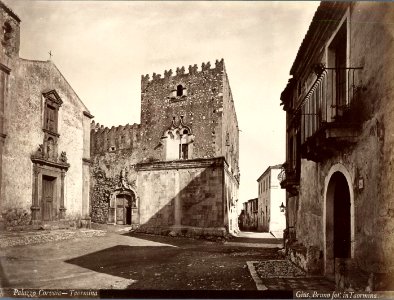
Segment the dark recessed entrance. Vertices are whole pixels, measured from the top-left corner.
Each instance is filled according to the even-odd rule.
[[[134,200],[132,195],[128,194],[118,194],[116,197],[116,223],[119,224],[125,224],[130,225],[134,223],[132,223],[133,213],[133,208],[135,208],[135,200]]]
[[[351,203],[349,186],[345,176],[340,172],[335,172],[331,177],[327,188],[326,205],[326,266],[326,272],[332,274],[334,271],[335,260],[338,258],[351,258]]]
[[[350,226],[350,197],[349,188],[345,177],[340,173],[338,172],[333,174],[332,180],[336,181],[335,182],[334,203],[334,258],[350,258],[351,233]]]

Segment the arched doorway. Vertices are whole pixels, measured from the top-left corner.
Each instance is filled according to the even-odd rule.
[[[327,187],[326,200],[326,220],[325,224],[326,236],[326,274],[335,274],[335,260],[338,258],[342,259],[351,258],[352,254],[351,244],[352,238],[352,226],[351,197],[351,193],[347,179],[342,172],[336,171],[331,176]]]
[[[118,189],[113,192],[110,198],[110,204],[108,218],[108,224],[130,225],[134,226],[138,226],[139,222],[138,199],[134,191],[130,189]]]

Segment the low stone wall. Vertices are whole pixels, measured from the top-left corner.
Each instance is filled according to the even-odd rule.
[[[206,228],[183,226],[167,226],[169,227],[161,226],[155,227],[147,225],[143,225],[138,228],[136,232],[162,235],[166,235],[174,237],[176,236],[192,238],[200,238],[217,237],[226,238],[228,234],[226,228],[222,227],[214,228]]]
[[[140,226],[138,231],[149,233],[194,236],[210,235],[215,236],[225,236],[228,230],[226,226],[226,212],[227,206],[224,194],[224,158],[214,158],[212,159],[200,159],[180,161],[157,162],[138,164],[136,168],[138,173],[137,178],[137,192],[140,198]]]
[[[316,247],[310,246],[308,248],[301,244],[296,243],[286,245],[287,256],[291,261],[310,275],[323,275],[323,269],[324,271],[323,262],[323,256],[321,251]]]

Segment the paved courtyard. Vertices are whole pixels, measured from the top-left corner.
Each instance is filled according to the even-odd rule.
[[[260,240],[261,246],[266,243],[271,248],[257,247],[250,247],[246,241],[231,240],[231,244],[220,242],[139,234],[131,234],[126,231],[122,231],[84,237],[77,237],[70,239],[54,239],[48,242],[1,248],[2,283],[3,287],[29,288],[102,288],[172,290],[255,290],[256,286],[249,273],[246,261],[261,259],[273,259],[277,257],[277,247],[281,246],[280,242],[270,239]],[[251,240],[252,244],[258,244],[255,240]]]
[[[103,230],[78,232],[73,235],[66,231],[58,231],[57,235],[64,235],[68,238],[48,237],[54,233],[43,233],[47,239],[40,242],[38,237],[33,238],[33,242],[26,245],[9,242],[13,239],[17,239],[18,234],[13,234],[0,238],[0,272],[2,287],[23,288],[110,289],[145,290],[197,290],[228,291],[285,290],[302,289],[311,284],[311,278],[306,278],[302,272],[294,273],[294,266],[279,258],[278,251],[282,246],[282,241],[264,234],[242,233],[239,237],[223,242],[130,233],[122,227],[112,227],[112,230]],[[323,286],[332,290],[328,282],[321,278],[315,278],[316,288]]]

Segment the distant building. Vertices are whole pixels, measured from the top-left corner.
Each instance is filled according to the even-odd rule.
[[[282,165],[269,166],[266,171],[257,179],[258,185],[258,231],[271,232],[276,237],[283,238],[283,232],[286,227],[286,221],[284,209],[284,204],[286,200],[286,194],[280,187],[278,176],[281,170]]]
[[[286,210],[287,214],[286,251],[290,258],[308,272],[336,277],[339,287],[356,287],[380,290],[393,289],[394,251],[394,166],[393,162],[394,152],[394,34],[393,30],[394,4],[386,2],[339,2],[323,1],[318,8],[289,72],[292,77],[281,95],[282,104],[286,113],[287,157],[281,177],[281,185],[287,191]]]
[[[258,224],[258,200],[259,199],[255,198],[253,199],[247,200],[249,201],[243,203],[243,208],[239,217],[240,230],[250,230],[254,231],[257,230]]]
[[[92,115],[52,61],[27,60],[19,57],[20,37],[20,18],[0,1],[1,46],[0,51],[0,220],[5,227],[33,225],[47,225],[64,221],[62,225],[83,219],[89,220],[90,150],[90,123]]]
[[[136,124],[109,128],[93,123],[91,134],[92,175],[91,196],[92,220],[96,222],[115,224],[129,224],[143,232],[163,234],[198,235],[223,235],[236,232],[238,227],[236,207],[238,198],[239,176],[239,133],[236,112],[223,58],[214,64],[202,63],[200,71],[196,64],[188,67],[178,67],[175,72],[166,69],[163,75],[153,73],[152,77],[144,74],[141,78],[141,124]]]

